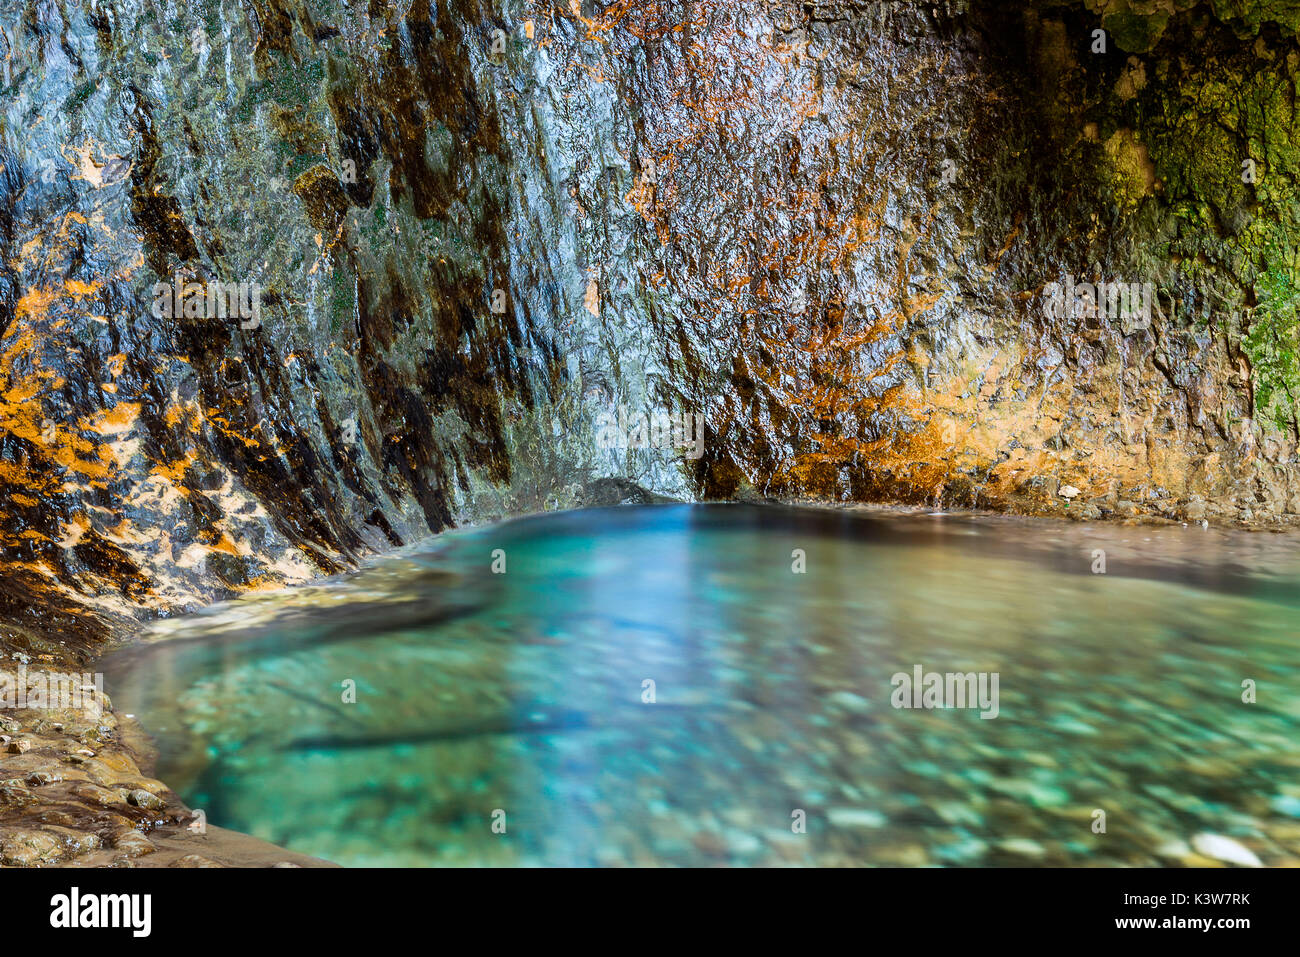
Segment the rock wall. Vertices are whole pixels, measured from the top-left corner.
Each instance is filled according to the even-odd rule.
[[[1004,6],[819,3],[773,16],[771,42],[743,50],[719,41],[727,28],[709,20],[710,45],[657,59],[659,73],[638,82],[646,138],[670,169],[647,216],[658,232],[669,296],[652,318],[677,400],[708,409],[709,451],[692,469],[698,493],[714,498],[746,493],[839,500],[885,499],[1078,515],[1290,524],[1297,510],[1294,221],[1296,41],[1282,4],[1262,18],[1222,5],[1036,4],[1011,14]],[[1109,308],[1096,287],[1063,314],[1052,290],[1086,283],[1142,289],[1144,309]],[[719,111],[697,130],[676,115],[699,83]],[[605,72],[632,76],[631,62]]]
[[[393,3],[328,0],[21,0],[0,11],[0,646],[31,656],[84,656],[129,621],[347,569],[366,554],[458,524],[535,510],[649,497],[906,501],[1079,515],[1286,523],[1299,511],[1295,262],[1297,2],[956,3],[397,0]],[[1069,283],[1151,284],[1150,310],[1061,307],[1051,293]],[[257,314],[220,315],[216,282],[256,288]],[[657,428],[667,414],[703,417],[703,449]],[[191,294],[178,311],[161,285]]]

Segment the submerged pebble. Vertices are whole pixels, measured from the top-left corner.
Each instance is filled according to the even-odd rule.
[[[1263,867],[1262,863],[1255,854],[1233,839],[1214,834],[1199,834],[1192,838],[1192,847],[1199,854],[1217,860],[1249,867]]]

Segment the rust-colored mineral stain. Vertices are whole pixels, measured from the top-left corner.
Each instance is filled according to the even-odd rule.
[[[119,402],[109,409],[99,410],[83,421],[82,429],[104,436],[115,436],[129,432],[139,418],[142,406],[141,402]]]
[[[182,459],[175,460],[169,463],[156,463],[151,470],[151,474],[170,483],[175,486],[184,494],[189,494],[183,484],[184,477],[191,467],[198,460],[198,450],[191,448]]]

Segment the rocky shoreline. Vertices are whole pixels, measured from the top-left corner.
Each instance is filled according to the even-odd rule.
[[[197,822],[195,814],[162,782],[148,775],[151,759],[147,739],[132,718],[115,711],[106,693],[87,693],[81,708],[0,709],[0,867],[44,866],[107,867],[297,867],[334,866],[327,862],[285,850],[246,835]]]

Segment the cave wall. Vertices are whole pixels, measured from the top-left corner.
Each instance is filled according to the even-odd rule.
[[[216,599],[347,570],[366,555],[459,524],[543,509],[650,497],[922,502],[1066,515],[1289,523],[1300,509],[1296,462],[1295,104],[1300,4],[1181,0],[997,3],[731,2],[208,0],[22,0],[0,12],[0,647],[36,655],[84,654],[140,615],[176,614]],[[262,303],[257,319],[154,315],[157,283],[257,282]],[[1049,290],[1067,279],[1152,284],[1151,322],[1106,315],[1051,315]],[[703,416],[703,452],[609,438],[617,412]]]
[[[699,494],[716,498],[756,492],[783,498],[900,500],[1076,516],[1292,524],[1297,511],[1294,226],[1296,41],[1289,4],[1261,17],[1224,4],[1039,4],[1035,5],[816,3],[776,11],[769,54],[720,42],[683,54],[637,84],[645,138],[671,172],[651,211],[670,295],[656,305],[657,342],[674,375],[665,388],[686,404],[709,409],[709,451],[691,467]],[[1135,284],[1150,291],[1149,316],[1051,313],[1051,288],[1069,281]],[[692,127],[676,105],[697,95],[720,106],[718,116]],[[717,13],[701,29],[714,38],[729,36]],[[605,72],[634,76],[632,60]]]
[[[139,614],[175,614],[211,600],[345,570],[365,555],[464,522],[583,502],[586,480],[614,472],[616,450],[599,449],[571,422],[574,330],[597,321],[585,275],[576,263],[564,182],[581,155],[565,159],[545,124],[550,111],[532,71],[502,65],[520,58],[517,42],[494,50],[502,14],[470,0],[386,4],[24,2],[5,7],[0,221],[0,540],[6,566],[0,604],[6,645],[38,654],[85,648]],[[257,319],[154,315],[156,283],[257,282],[262,302]]]
[[[699,494],[721,498],[754,491],[783,498],[898,500],[1093,518],[1293,524],[1300,506],[1296,467],[1297,326],[1295,162],[1296,4],[1169,3],[898,4],[830,2],[770,7],[773,41],[742,50],[716,12],[699,29],[714,40],[640,81],[644,138],[662,150],[673,176],[646,217],[656,226],[671,295],[651,320],[674,376],[666,388],[687,404],[709,408],[710,450],[692,468]],[[1051,291],[1071,282],[1122,284],[1147,290],[1148,308],[1135,316],[1083,308],[1054,314]],[[692,126],[679,109],[709,83],[703,99],[719,106],[717,116]],[[709,171],[731,170],[733,190],[718,187]],[[733,29],[740,37],[753,19],[738,13]],[[630,76],[631,61],[606,72]]]

